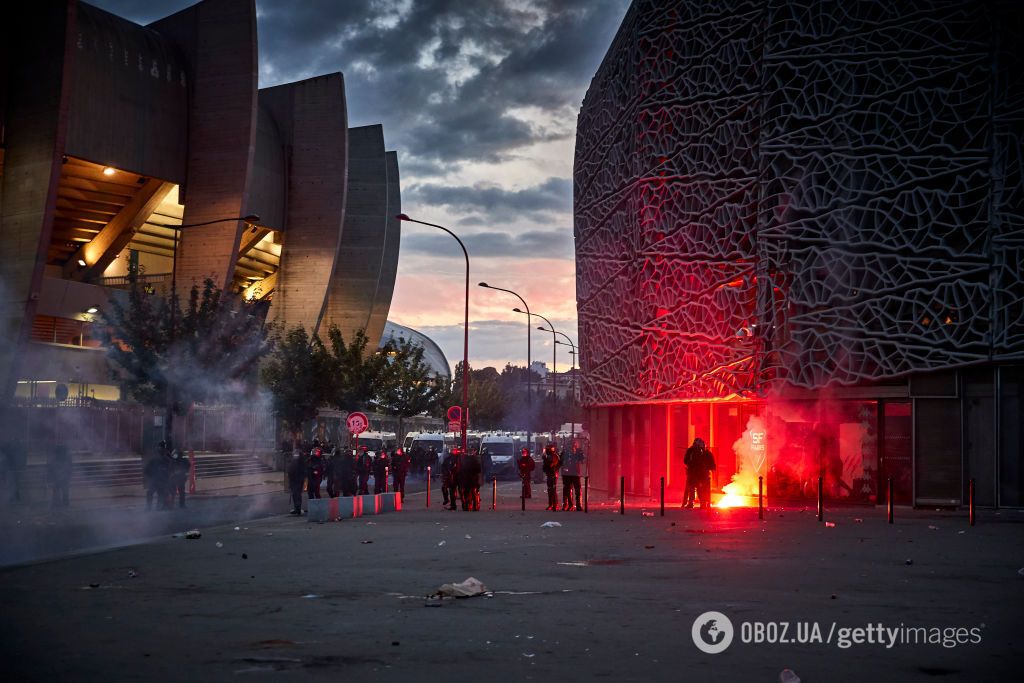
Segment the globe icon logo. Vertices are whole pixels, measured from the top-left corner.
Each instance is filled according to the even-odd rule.
[[[733,625],[727,616],[720,612],[714,611],[708,611],[698,616],[693,623],[691,634],[695,645],[703,652],[710,654],[717,654],[724,651],[731,644],[734,634]]]

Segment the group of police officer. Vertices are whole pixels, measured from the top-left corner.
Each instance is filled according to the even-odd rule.
[[[400,447],[390,454],[385,448],[372,455],[366,446],[356,449],[342,448],[334,444],[314,439],[312,443],[293,448],[287,472],[292,504],[291,515],[302,515],[302,492],[305,487],[309,499],[321,499],[321,488],[324,483],[328,497],[364,495],[370,494],[369,481],[372,474],[374,482],[373,494],[388,492],[388,477],[392,479],[392,490],[399,493],[403,501],[405,497],[405,483],[409,470],[410,460]]]
[[[157,453],[146,462],[143,469],[143,483],[146,493],[146,510],[152,509],[154,498],[157,503],[157,509],[170,509],[174,507],[174,501],[177,497],[179,508],[185,508],[185,490],[191,465],[178,449],[171,449],[167,441],[161,441],[158,446]]]

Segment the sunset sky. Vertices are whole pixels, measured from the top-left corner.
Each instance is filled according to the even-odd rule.
[[[513,296],[476,287],[479,280],[519,292],[531,306],[576,341],[575,281],[572,232],[572,168],[576,117],[584,94],[628,6],[628,0],[257,0],[261,88],[335,71],[344,73],[350,127],[383,122],[387,147],[398,151],[404,212],[414,218],[447,226],[463,238],[471,257],[470,360],[475,367],[525,362],[525,320],[510,309],[520,305]],[[406,223],[403,230],[397,282],[389,319],[422,331],[437,341],[453,365],[462,357],[464,265],[457,243],[439,230]],[[195,3],[181,0],[97,0],[91,3],[140,23],[148,23]],[[533,357],[551,364],[551,335],[534,330]],[[559,347],[559,367],[566,368],[570,357]]]

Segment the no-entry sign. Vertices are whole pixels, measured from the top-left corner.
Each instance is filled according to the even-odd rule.
[[[367,430],[369,423],[367,416],[361,412],[353,412],[348,415],[346,422],[349,431],[354,434],[359,434]]]

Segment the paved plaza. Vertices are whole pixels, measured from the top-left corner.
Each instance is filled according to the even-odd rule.
[[[200,539],[164,537],[120,549],[8,568],[0,573],[3,660],[17,680],[217,679],[314,677],[350,680],[609,680],[777,681],[782,670],[790,667],[803,681],[1014,681],[1022,661],[1018,644],[1024,595],[1024,512],[985,513],[972,529],[963,513],[902,511],[891,527],[880,508],[847,508],[826,514],[833,527],[818,523],[813,510],[769,510],[763,523],[750,508],[704,512],[669,509],[663,518],[632,505],[622,517],[614,505],[593,505],[589,513],[540,511],[538,498],[521,514],[512,484],[505,484],[496,511],[454,512],[426,506],[422,491],[410,496],[403,512],[323,524],[281,515],[205,528]],[[691,633],[696,617],[707,611],[721,611],[734,625],[732,644],[720,655],[700,652]],[[943,630],[954,642],[892,645],[852,641],[878,624],[898,634],[901,626]],[[480,579],[491,592],[476,598],[428,600],[441,585],[470,577]],[[753,622],[787,622],[785,638],[812,642],[771,644],[752,640],[783,637],[779,626],[756,626]],[[814,642],[815,625],[832,643]]]

